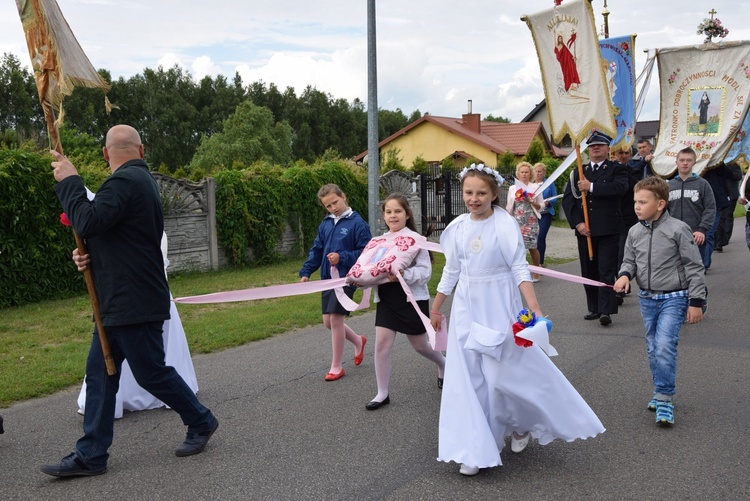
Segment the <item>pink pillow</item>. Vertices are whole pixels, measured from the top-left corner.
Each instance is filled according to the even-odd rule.
[[[353,282],[362,287],[369,287],[388,282],[388,274],[396,274],[411,265],[426,239],[415,232],[407,229],[394,233],[389,233],[383,236],[371,239],[354,265],[347,274],[348,281]]]

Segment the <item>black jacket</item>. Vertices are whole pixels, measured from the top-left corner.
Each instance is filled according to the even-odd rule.
[[[99,303],[102,323],[105,327],[167,320],[169,316],[169,293],[160,246],[163,230],[163,214],[158,187],[143,160],[135,159],[125,163],[113,172],[100,187],[94,201],[89,201],[80,176],[71,176],[55,185],[55,191],[74,229],[86,242]]]
[[[619,163],[607,160],[597,172],[590,169],[590,164],[584,165],[584,175],[593,185],[593,192],[589,192],[587,198],[590,227],[592,236],[597,236],[617,234],[621,232],[624,226],[621,206],[623,197],[628,189],[629,179],[627,167]],[[578,224],[584,222],[582,203],[577,185],[578,177],[577,168],[571,174],[569,182],[566,186],[562,202],[562,206],[571,228],[575,229]]]

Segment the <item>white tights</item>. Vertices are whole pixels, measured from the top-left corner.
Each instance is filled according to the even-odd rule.
[[[396,337],[396,331],[382,327],[376,327],[375,368],[378,392],[374,400],[381,402],[389,395],[389,383],[392,365],[391,349]],[[442,378],[444,374],[445,362],[445,358],[441,352],[433,350],[429,343],[427,333],[419,335],[406,335],[407,338],[416,352],[435,363],[438,367],[438,377]]]

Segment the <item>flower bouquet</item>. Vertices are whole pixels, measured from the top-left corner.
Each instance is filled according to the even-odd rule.
[[[730,31],[722,25],[720,19],[716,18],[705,18],[698,26],[697,34],[706,36],[704,43],[710,43],[714,37],[721,38],[725,38]]]
[[[527,348],[533,345],[532,341],[518,337],[517,334],[525,329],[534,325],[537,323],[537,318],[536,313],[525,308],[523,308],[516,317],[517,321],[512,326],[514,338],[516,345]]]
[[[517,321],[512,326],[515,344],[521,347],[526,348],[533,346],[535,342],[549,356],[555,356],[558,354],[554,347],[549,344],[549,333],[552,329],[552,323],[547,317],[539,317],[533,312],[528,309],[522,309],[517,316]]]

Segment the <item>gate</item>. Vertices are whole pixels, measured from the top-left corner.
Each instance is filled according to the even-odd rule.
[[[420,184],[422,225],[423,231],[431,228],[430,236],[439,236],[448,224],[457,216],[469,212],[463,201],[460,179],[458,173],[452,172],[447,172],[442,174],[433,176],[427,175],[420,175]],[[500,205],[504,207],[506,202],[509,184],[514,182],[513,176],[503,175],[507,181],[500,187],[499,198]]]

